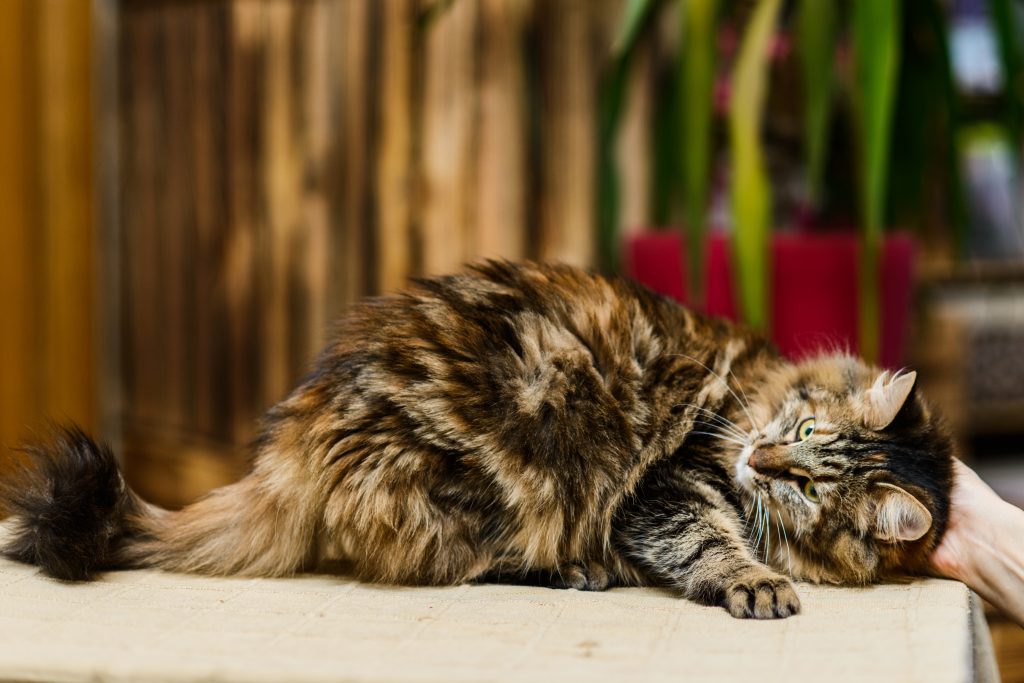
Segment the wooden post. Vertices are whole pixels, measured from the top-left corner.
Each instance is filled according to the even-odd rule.
[[[424,89],[421,135],[420,221],[424,271],[430,275],[458,270],[475,251],[472,238],[472,203],[477,180],[473,165],[473,148],[475,132],[475,84],[476,40],[478,6],[476,2],[459,2],[448,7],[426,27]]]
[[[40,387],[36,380],[37,344],[35,317],[38,311],[37,284],[34,271],[34,238],[37,213],[35,176],[36,172],[34,115],[33,104],[35,95],[33,10],[35,0],[8,0],[0,4],[0,98],[4,103],[0,110],[0,207],[0,313],[6,331],[0,337],[0,447],[5,450],[26,436],[26,428],[38,414],[41,402]]]

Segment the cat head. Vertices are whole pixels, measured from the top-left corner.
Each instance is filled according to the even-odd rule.
[[[751,397],[749,419],[755,424],[736,461],[736,476],[749,506],[760,509],[764,524],[755,523],[754,538],[760,529],[759,554],[767,553],[770,563],[804,580],[837,583],[864,583],[891,575],[922,570],[945,528],[952,474],[953,442],[940,417],[926,403],[915,388],[916,372],[894,373],[877,370],[852,357],[839,355],[815,358],[787,368]]]

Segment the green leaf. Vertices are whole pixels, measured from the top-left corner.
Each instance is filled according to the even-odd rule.
[[[798,55],[800,59],[804,105],[804,140],[807,180],[807,202],[814,209],[819,209],[822,201],[822,188],[828,142],[829,125],[833,103],[834,81],[834,57],[838,19],[836,0],[801,0],[798,15]]]
[[[700,309],[704,303],[704,282],[705,234],[709,187],[712,138],[713,91],[715,72],[715,30],[718,0],[689,0],[683,4],[681,15],[682,29],[682,57],[679,65],[680,89],[682,99],[683,197],[686,219],[689,289],[691,303]]]
[[[892,132],[894,150],[889,159],[886,224],[920,228],[934,222],[936,217],[933,205],[938,202],[943,220],[950,228],[958,253],[962,252],[967,224],[958,154],[959,94],[954,86],[949,53],[949,39],[943,0],[903,0],[903,16],[899,62],[899,73]]]
[[[961,121],[959,94],[956,88],[948,38],[948,28],[944,6],[940,0],[931,0],[927,4],[926,17],[930,28],[937,40],[945,117],[943,122],[945,159],[946,201],[953,230],[956,253],[961,259],[966,255],[969,225],[967,215],[965,193],[959,155],[958,140]]]
[[[659,0],[630,0],[627,4],[622,25],[612,49],[612,60],[605,78],[600,87],[599,121],[598,132],[597,207],[598,255],[601,268],[606,272],[616,272],[619,266],[620,218],[621,203],[618,172],[615,156],[615,145],[624,107],[632,57],[641,34],[653,15],[654,10],[661,4]]]
[[[770,189],[765,168],[764,155],[760,139],[768,78],[769,48],[781,6],[781,0],[760,0],[756,6],[745,32],[732,76],[732,89],[729,116],[732,162],[732,204],[734,227],[734,271],[739,287],[741,309],[747,324],[764,331],[768,324],[768,267],[770,222],[772,214]]]
[[[681,181],[682,146],[681,139],[682,104],[678,77],[680,56],[672,55],[670,68],[655,71],[655,88],[659,96],[654,99],[651,162],[651,195],[650,199],[652,224],[656,226],[670,226],[677,221],[677,203]]]
[[[428,28],[452,7],[456,0],[434,0],[422,6],[419,10],[417,18],[418,28],[423,29]]]
[[[659,4],[659,0],[627,0],[622,21],[613,44],[612,53],[618,58],[631,54],[640,35],[649,18],[654,6]]]
[[[993,26],[997,36],[1005,84],[1005,121],[1013,142],[1014,149],[1020,149],[1022,130],[1022,96],[1024,96],[1024,62],[1013,9],[1009,0],[989,0],[989,10]]]
[[[880,342],[880,271],[879,264],[884,220],[891,131],[898,71],[901,3],[890,0],[854,0],[852,34],[855,66],[854,99],[860,131],[861,158],[860,177],[863,226],[860,271],[860,352],[868,362],[877,362]]]
[[[615,155],[615,143],[621,119],[624,95],[628,73],[628,60],[616,60],[606,81],[602,86],[599,119],[598,162],[597,178],[598,186],[597,194],[598,248],[599,265],[606,273],[618,270],[619,253],[620,192],[618,171]]]

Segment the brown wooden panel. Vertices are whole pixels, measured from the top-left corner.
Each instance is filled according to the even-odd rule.
[[[475,212],[471,219],[475,237],[473,256],[523,258],[526,249],[527,129],[525,58],[521,39],[527,16],[527,7],[522,3],[505,0],[480,0],[479,72],[477,124],[479,128],[474,161],[478,186],[473,204]]]
[[[600,68],[620,1],[539,3],[519,0],[466,0],[450,4],[421,0],[292,0],[242,1],[106,0],[116,8],[118,156],[105,196],[117,196],[118,226],[104,248],[117,251],[116,306],[119,310],[125,452],[132,472],[152,474],[178,438],[186,451],[197,441],[210,459],[219,451],[229,466],[204,472],[235,472],[262,412],[293,388],[325,341],[331,320],[364,295],[394,290],[410,275],[451,271],[480,256],[559,258],[588,265],[593,259],[595,104]],[[164,499],[180,501],[212,480],[199,485],[177,482]],[[145,444],[151,430],[159,455]]]
[[[38,304],[33,239],[37,218],[34,177],[37,160],[32,142],[35,138],[34,111],[34,68],[29,56],[33,54],[33,0],[10,0],[0,4],[0,98],[5,103],[0,108],[0,203],[4,210],[0,211],[0,317],[5,331],[0,337],[0,439],[6,447],[26,436],[26,429],[39,414],[41,389],[37,381],[37,343],[35,319]]]
[[[579,265],[590,265],[596,256],[594,226],[596,149],[597,76],[591,50],[591,36],[595,19],[586,2],[542,3],[540,72],[541,92],[540,112],[541,184],[539,255],[543,258],[559,260]]]
[[[88,3],[60,0],[38,2],[39,119],[39,215],[41,240],[38,264],[42,271],[40,351],[45,359],[41,379],[46,411],[58,419],[73,419],[91,431],[96,423],[94,280],[92,102],[90,9]]]
[[[379,81],[379,126],[376,171],[375,200],[378,211],[376,243],[378,256],[376,285],[379,291],[388,292],[400,288],[414,268],[411,225],[414,208],[413,129],[414,122],[415,24],[416,0],[394,0],[382,4],[381,62]]]
[[[424,271],[430,275],[458,270],[474,254],[472,217],[476,176],[473,161],[473,147],[476,141],[475,111],[477,95],[473,85],[477,58],[476,39],[478,2],[455,3],[434,19],[424,37],[424,79],[420,139],[421,154],[419,219]]]
[[[1024,683],[1024,629],[1017,625],[1010,622],[998,614],[990,613],[988,619],[994,651],[998,665],[1000,677],[1003,683]]]
[[[92,430],[96,423],[95,314],[92,174],[91,25],[89,4],[70,0],[11,0],[0,4],[0,131],[0,299],[0,318],[4,327],[0,347],[0,445],[9,446],[40,434],[49,421],[75,421]]]
[[[227,411],[232,443],[246,443],[255,436],[254,417],[264,404],[260,393],[260,364],[262,343],[259,331],[259,311],[257,270],[260,235],[265,220],[260,182],[263,139],[258,134],[264,90],[264,43],[262,36],[266,10],[262,3],[231,3],[228,21],[226,84],[226,146],[224,162],[227,174],[228,219],[222,228],[225,237],[223,271],[227,332],[224,340],[230,395]]]

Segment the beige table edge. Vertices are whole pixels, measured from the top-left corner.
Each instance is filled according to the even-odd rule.
[[[377,683],[519,681],[629,681],[728,680],[789,681],[793,679],[951,682],[996,680],[991,645],[976,601],[962,584],[934,579],[857,589],[799,585],[803,614],[791,619],[770,622],[736,621],[719,608],[698,606],[656,589],[619,589],[597,594],[514,586],[478,585],[443,588],[396,588],[364,584],[341,577],[313,576],[271,580],[221,579],[143,571],[111,573],[95,583],[72,585],[45,579],[31,567],[0,560],[0,680],[41,681],[353,681]]]

